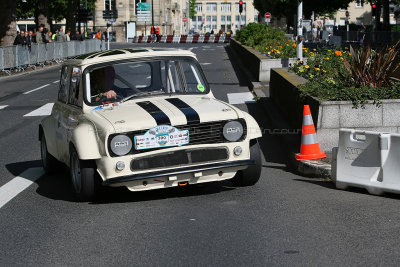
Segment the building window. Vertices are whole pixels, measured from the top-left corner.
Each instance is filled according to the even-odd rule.
[[[235,10],[238,14],[239,10],[239,3],[236,3],[235,6]],[[246,12],[246,3],[243,3],[243,12]]]
[[[206,23],[205,30],[206,32],[210,32],[211,30],[211,16],[206,16]]]
[[[116,9],[116,0],[105,0],[105,10],[112,10]]]
[[[356,25],[361,25],[361,24],[363,21],[363,17],[357,17],[356,19],[356,23],[355,21]]]
[[[207,3],[206,6],[206,11],[209,12],[216,12],[217,10],[217,3]]]
[[[246,23],[246,17],[245,15],[241,15],[241,21],[239,21],[239,15],[236,15],[236,29],[240,29],[239,24],[242,26],[244,26]]]
[[[363,2],[365,1],[361,0],[357,0],[356,3],[356,7],[359,8],[363,7]]]
[[[196,3],[196,11],[197,13],[202,12],[202,3]]]
[[[231,11],[231,4],[229,3],[221,3],[221,12],[224,13],[230,13]]]
[[[212,16],[212,29],[217,29],[217,16]]]

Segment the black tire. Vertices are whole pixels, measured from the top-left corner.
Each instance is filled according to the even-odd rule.
[[[80,160],[77,152],[73,147],[70,152],[70,175],[72,186],[73,191],[75,196],[78,201],[90,201],[94,200],[101,186],[97,179],[98,178],[96,174],[95,165],[94,161],[88,161]]]
[[[48,152],[46,139],[44,133],[42,133],[40,138],[40,142],[41,156],[42,164],[46,174],[52,174],[57,172],[63,169],[63,167],[59,161],[53,156]]]
[[[236,175],[232,178],[232,182],[234,186],[250,186],[256,184],[260,178],[262,166],[261,163],[261,154],[259,145],[256,139],[250,141],[250,159],[254,161],[256,163],[253,165],[251,165],[247,168],[243,170],[238,171]]]

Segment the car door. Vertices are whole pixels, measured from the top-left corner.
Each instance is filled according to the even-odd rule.
[[[71,140],[73,130],[77,127],[78,123],[79,117],[82,113],[82,103],[81,76],[81,71],[80,67],[75,66],[71,66],[69,70],[68,95],[66,103],[62,103],[60,106],[59,127],[60,136],[59,140],[58,149],[59,155],[63,162],[68,163],[69,161],[69,144]]]
[[[62,155],[63,135],[63,131],[61,125],[63,121],[63,118],[65,110],[65,106],[67,105],[70,74],[70,66],[66,65],[62,67],[59,85],[58,99],[55,103],[52,111],[52,115],[54,118],[55,139],[55,143],[57,154],[57,158],[63,162]]]

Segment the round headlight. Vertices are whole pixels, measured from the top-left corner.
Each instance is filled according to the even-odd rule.
[[[223,132],[223,134],[226,140],[234,142],[239,140],[242,137],[243,133],[243,127],[241,123],[237,121],[230,121],[224,125]]]
[[[115,155],[122,156],[128,154],[132,148],[132,142],[130,138],[128,136],[124,135],[117,135],[112,138],[110,145],[111,150]]]

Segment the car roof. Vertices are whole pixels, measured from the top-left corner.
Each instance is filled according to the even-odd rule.
[[[120,60],[133,59],[145,58],[150,57],[171,56],[175,57],[180,56],[188,56],[195,57],[195,54],[188,50],[169,48],[125,48],[123,49],[116,49],[108,50],[86,54],[81,55],[72,57],[66,61],[66,64],[87,65],[95,64],[104,62]]]

